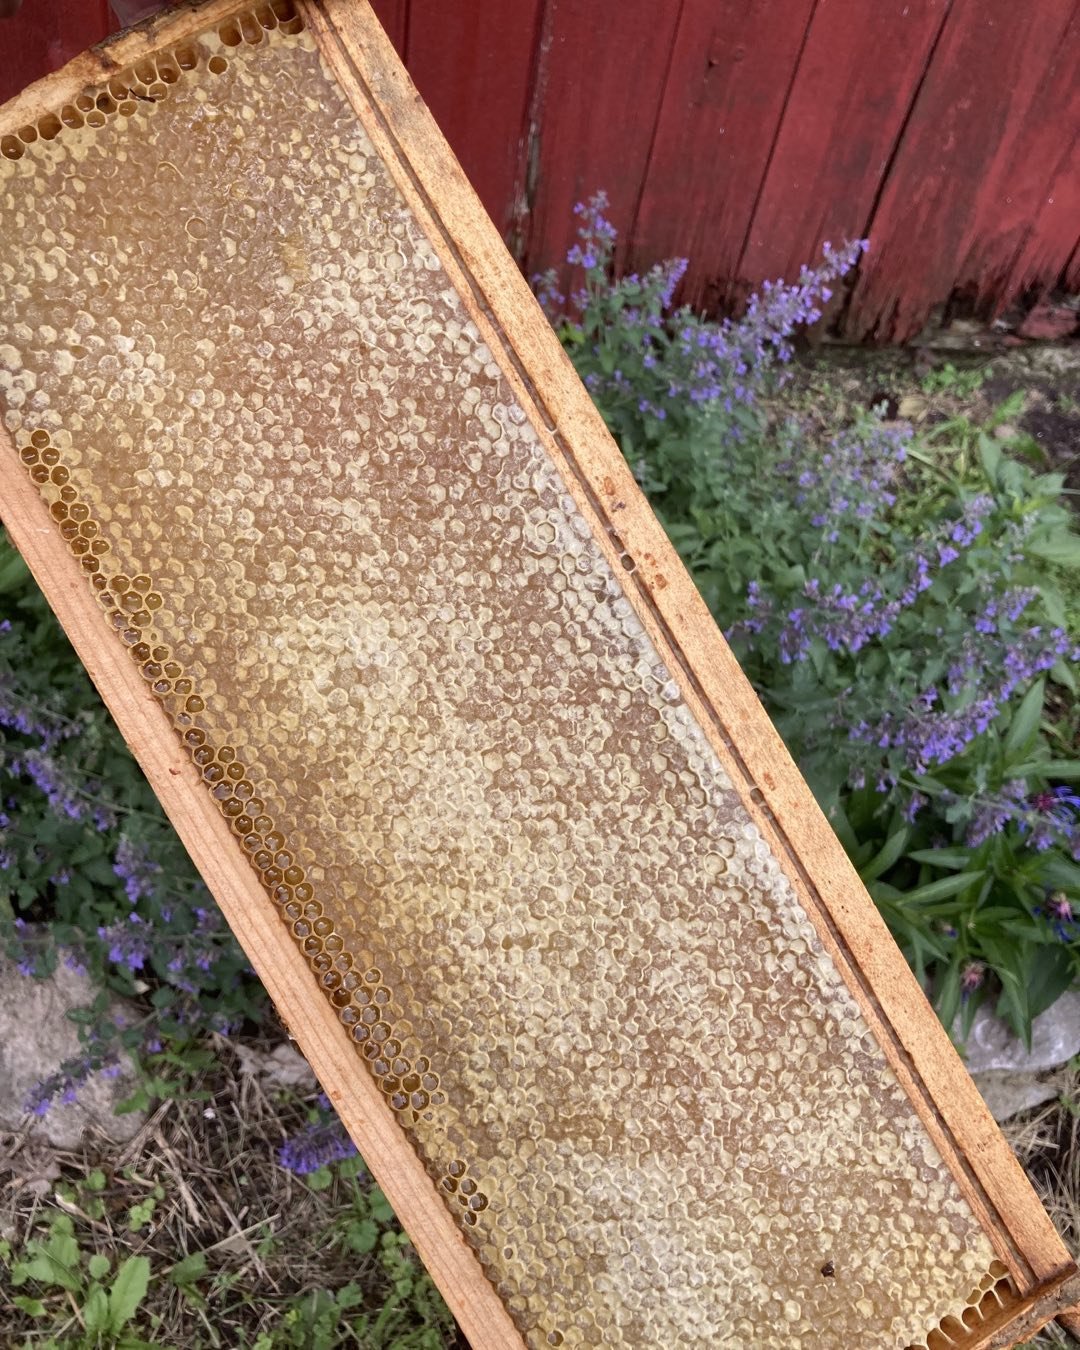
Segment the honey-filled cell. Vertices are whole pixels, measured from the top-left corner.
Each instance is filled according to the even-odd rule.
[[[6,136],[0,149],[0,393],[4,422],[68,546],[88,558],[105,641],[119,643],[136,662],[263,885],[276,921],[288,925],[355,1052],[355,1073],[372,1074],[530,1347],[901,1347],[923,1344],[945,1316],[961,1317],[995,1255],[787,880],[625,595],[631,568],[609,565],[506,375],[339,86],[289,7],[273,4],[115,77],[114,85],[57,105],[42,135]]]

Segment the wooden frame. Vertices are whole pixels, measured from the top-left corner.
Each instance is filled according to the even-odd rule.
[[[296,0],[307,26],[525,408],[614,569],[622,576],[634,609],[788,877],[916,1110],[1012,1279],[1018,1298],[953,1345],[1009,1345],[1080,1299],[1080,1276],[849,862],[725,643],[516,268],[364,0]],[[21,465],[10,436],[0,431],[3,518],[204,877],[476,1350],[522,1346],[521,1338],[372,1080],[357,1072],[354,1052],[284,926],[265,904],[260,885],[180,749],[168,721],[118,644],[101,644],[101,614]],[[210,0],[176,9],[80,57],[0,110],[2,137],[151,53],[180,42],[247,8],[233,0]]]

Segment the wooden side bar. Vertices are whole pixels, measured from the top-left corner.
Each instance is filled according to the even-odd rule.
[[[259,882],[179,743],[168,720],[118,642],[102,641],[102,618],[74,558],[62,547],[43,501],[25,475],[9,435],[0,426],[0,517],[56,614],[178,834],[198,868],[254,968],[395,1211],[474,1350],[523,1350],[520,1336],[370,1074],[359,1070],[356,1054],[327,1000],[318,993],[308,966],[284,924],[268,905]]]

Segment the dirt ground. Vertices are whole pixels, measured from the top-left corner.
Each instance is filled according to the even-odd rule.
[[[1038,469],[1064,474],[1069,492],[1080,494],[1080,342],[1003,347],[993,352],[923,348],[879,351],[832,346],[819,347],[802,355],[795,373],[795,382],[812,395],[828,388],[852,410],[886,403],[888,415],[909,420],[920,430],[930,431],[954,417],[963,416],[978,424],[986,420],[1012,396],[1023,392],[1023,406],[996,429],[999,438],[1013,441]]]

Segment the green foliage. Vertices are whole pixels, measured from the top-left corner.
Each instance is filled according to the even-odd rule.
[[[979,390],[987,378],[987,369],[985,363],[978,366],[961,368],[949,361],[929,372],[923,379],[922,386],[927,394],[950,393],[962,398],[971,396]]]
[[[45,1110],[53,1100],[74,1095],[90,1072],[116,1064],[121,1051],[133,1056],[143,1072],[131,1109],[182,1090],[203,1065],[202,1037],[210,1030],[227,1031],[261,1015],[266,997],[59,626],[10,543],[0,534],[0,929],[0,937],[26,974],[45,975],[61,960],[87,971],[103,992],[93,1004],[70,1014],[79,1024],[85,1052],[40,1089],[29,1108]],[[144,1013],[137,1021],[117,1026],[106,1015],[108,989],[138,1000]]]
[[[681,310],[668,313],[673,263],[640,278],[610,280],[613,235],[594,203],[582,209],[581,242],[571,259],[585,271],[570,314],[553,314],[568,351],[660,519],[947,1026],[961,1013],[965,1024],[988,995],[1019,1035],[1080,973],[1080,759],[1067,709],[1076,691],[1077,613],[1070,601],[1080,576],[1080,540],[1063,496],[1063,480],[1010,456],[993,432],[1020,409],[1015,396],[979,427],[958,416],[923,439],[870,415],[837,429],[825,444],[776,394],[792,317],[805,318],[823,279],[805,271],[797,288],[774,288],[755,301],[741,323],[712,325]],[[932,387],[962,394],[980,385],[984,373],[945,368]],[[552,310],[553,280],[542,295]]]
[[[130,1324],[136,1319],[149,1288],[150,1262],[145,1256],[130,1255],[113,1272],[107,1255],[81,1250],[70,1216],[55,1212],[50,1219],[46,1236],[29,1240],[20,1255],[14,1257],[7,1243],[1,1253],[13,1288],[28,1291],[13,1296],[13,1306],[42,1325],[45,1338],[34,1343],[76,1350],[94,1350],[98,1347],[110,1347],[114,1350],[153,1350],[153,1344],[136,1335]]]
[[[246,1230],[248,1261],[228,1242],[193,1248],[171,1265],[160,1264],[161,1244],[150,1244],[152,1221],[170,1236],[181,1232],[188,1208],[133,1168],[107,1176],[100,1168],[65,1177],[56,1184],[57,1208],[33,1211],[29,1236],[0,1243],[0,1319],[2,1343],[81,1350],[135,1350],[139,1347],[245,1350],[325,1350],[362,1346],[366,1350],[443,1350],[455,1341],[455,1325],[381,1191],[370,1183],[362,1162],[354,1156],[308,1177],[319,1203],[300,1206],[304,1222],[286,1221],[280,1234],[272,1220]],[[277,1200],[263,1196],[260,1212],[277,1218],[294,1185],[283,1170],[270,1167],[262,1183],[272,1189],[282,1179]],[[270,1267],[263,1283],[252,1277]]]

